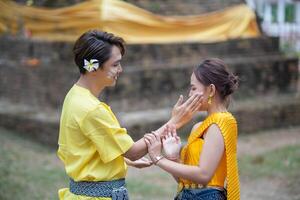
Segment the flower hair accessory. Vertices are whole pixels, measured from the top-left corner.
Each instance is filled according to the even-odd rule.
[[[96,71],[99,67],[99,61],[96,59],[92,59],[89,61],[85,59],[84,60],[84,64],[83,68],[87,70],[89,72]]]

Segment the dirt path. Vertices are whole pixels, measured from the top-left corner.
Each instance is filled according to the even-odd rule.
[[[257,155],[283,147],[289,145],[293,145],[300,144],[300,127],[294,127],[283,130],[284,129],[268,131],[253,134],[244,136],[240,136],[238,143],[238,154],[239,156],[248,155]]]
[[[238,153],[239,157],[246,155],[250,155],[255,156],[287,146],[300,144],[300,127],[294,127],[283,130],[276,130],[263,132],[251,135],[243,136],[240,137],[238,145]],[[299,185],[294,188],[287,188],[288,180],[277,178],[264,178],[252,180],[248,180],[241,176],[241,200],[266,200],[270,199],[275,200],[300,200],[300,193],[296,192],[296,194],[291,194],[291,191],[299,191],[296,187],[300,186]]]

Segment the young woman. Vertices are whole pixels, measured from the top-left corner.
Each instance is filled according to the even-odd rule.
[[[147,147],[143,138],[135,142],[131,138],[127,133],[126,129],[121,127],[117,119],[110,108],[106,103],[99,101],[98,97],[106,87],[110,87],[115,86],[118,78],[122,71],[121,60],[125,52],[124,43],[123,39],[112,34],[95,30],[84,33],[76,42],[73,50],[75,62],[79,69],[80,77],[65,97],[60,120],[59,144],[58,155],[64,164],[67,175],[70,177],[70,188],[66,188],[59,190],[59,198],[67,200],[90,200],[95,199],[102,200],[117,199],[119,200],[128,199],[127,190],[125,186],[125,179],[127,168],[125,160],[131,165],[138,167],[144,167],[152,164],[143,160],[135,161],[143,157],[147,152]],[[188,121],[198,108],[200,97],[199,95],[194,95],[183,104],[176,106],[177,114],[172,116],[168,123],[174,123],[179,127]],[[160,138],[164,132],[164,125],[153,133]]]
[[[212,200],[214,199],[221,200],[225,199],[236,200],[240,199],[239,190],[239,181],[237,159],[237,122],[231,113],[227,111],[230,99],[230,95],[237,89],[238,83],[237,77],[228,71],[223,62],[218,59],[207,59],[198,66],[191,75],[191,87],[189,95],[193,95],[197,93],[203,95],[202,105],[200,106],[199,111],[206,111],[207,115],[206,119],[202,122],[195,124],[191,132],[186,145],[181,151],[181,155],[179,157],[180,145],[180,141],[176,135],[176,129],[167,129],[168,133],[162,141],[165,153],[165,157],[161,155],[161,138],[154,135],[146,135],[145,140],[148,146],[148,150],[151,160],[158,166],[167,172],[173,175],[178,182],[178,196],[174,199],[181,200]]]

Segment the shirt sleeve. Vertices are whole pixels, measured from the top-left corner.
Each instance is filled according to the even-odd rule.
[[[83,132],[92,142],[95,146],[100,156],[100,158],[105,164],[115,159],[129,150],[129,149],[134,143],[131,137],[127,134],[127,130],[125,128],[121,128],[113,113],[106,109],[100,106],[95,109],[89,112],[84,118],[80,124]]]

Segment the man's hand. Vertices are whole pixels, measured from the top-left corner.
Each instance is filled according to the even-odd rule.
[[[178,100],[176,104],[174,106],[172,112],[172,116],[169,122],[169,123],[174,124],[176,124],[176,128],[180,128],[181,127],[191,120],[194,115],[199,109],[201,107],[203,98],[203,94],[194,94],[186,101],[184,103],[183,98],[183,96],[181,95]]]
[[[147,159],[146,157],[142,157],[142,158],[135,161],[132,161],[126,158],[124,158],[126,163],[130,166],[141,169],[142,168],[150,167],[153,164],[151,160]]]

